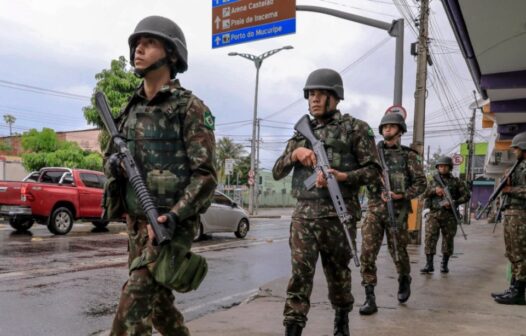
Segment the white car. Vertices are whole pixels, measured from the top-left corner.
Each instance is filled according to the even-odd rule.
[[[200,239],[207,234],[217,232],[233,232],[237,238],[245,238],[250,228],[248,213],[235,202],[227,196],[216,190],[211,205],[205,213],[200,215],[200,220],[194,238],[194,242]]]

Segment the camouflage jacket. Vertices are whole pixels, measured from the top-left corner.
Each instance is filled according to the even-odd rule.
[[[359,186],[373,183],[379,179],[380,165],[377,150],[375,144],[373,131],[366,122],[350,117],[349,118],[353,125],[348,140],[359,167],[352,171],[346,171],[347,175],[347,179],[345,183],[356,186],[355,190],[358,190]],[[297,218],[316,218],[335,217],[336,213],[335,209],[330,199],[322,199],[318,200],[302,200],[298,201],[293,216]],[[288,142],[283,154],[278,158],[272,170],[274,179],[278,180],[283,178],[289,174],[295,166],[299,167],[301,163],[292,161],[292,152],[299,147],[299,140],[301,136],[295,134]],[[347,209],[354,220],[359,220],[361,215],[360,207],[358,199],[358,192],[350,198],[346,199],[345,198]],[[324,124],[315,119],[312,122],[312,128],[318,130],[324,128],[324,125],[334,121],[340,121],[344,116],[338,111]]]
[[[393,201],[398,208],[399,206],[408,205],[410,200],[419,196],[426,190],[427,182],[424,172],[421,158],[417,152],[408,147],[400,145],[397,145],[393,147],[387,147],[384,143],[384,156],[390,169],[390,173],[395,170],[390,165],[396,165],[400,167],[405,167],[403,173],[406,181],[405,190],[403,199]],[[378,183],[371,184],[367,186],[368,192],[368,204],[370,205],[377,206],[384,203],[380,196],[384,189],[379,180]],[[391,184],[391,188],[393,188],[393,179],[391,176],[390,180]],[[394,162],[394,160],[407,161],[405,162]]]
[[[454,202],[458,205],[466,203],[470,198],[470,192],[468,187],[466,183],[462,180],[450,174],[446,175],[442,175],[442,179],[449,189]],[[440,186],[438,182],[433,178],[428,182],[428,186],[426,190],[423,195],[425,200],[425,207],[430,209],[433,213],[434,211],[450,213],[451,211],[441,206],[440,202],[446,198],[436,195],[436,188]]]
[[[185,104],[182,116],[176,122],[180,123],[180,135],[183,151],[178,151],[176,156],[182,156],[178,159],[184,161],[188,168],[188,175],[187,182],[181,195],[175,202],[171,210],[182,220],[204,211],[210,204],[217,182],[217,177],[215,165],[215,139],[213,131],[214,125],[214,120],[207,106],[190,92],[181,87],[177,79],[162,87],[156,95],[150,100],[145,97],[142,83],[136,91],[123,111],[115,120],[120,133],[127,134],[126,128],[128,116],[136,109],[140,108],[158,111],[168,114],[181,108],[181,102]],[[139,167],[147,165],[147,161],[160,153],[143,153],[137,150],[134,157]],[[138,125],[134,126],[138,137],[143,136],[146,131],[151,131],[152,125]],[[114,150],[111,146],[105,153],[106,159]],[[180,98],[183,92],[190,97],[184,101]],[[106,173],[109,177],[109,168],[105,165]]]
[[[517,166],[510,178],[511,191],[503,195],[508,195],[504,208],[509,208],[526,209],[526,160],[522,160]]]

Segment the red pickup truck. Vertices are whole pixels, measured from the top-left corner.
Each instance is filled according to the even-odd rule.
[[[102,211],[101,204],[104,183],[106,179],[102,172],[79,169],[57,168],[42,168],[39,172],[29,175],[27,181],[21,182],[0,182],[0,191],[4,188],[4,195],[0,195],[0,216],[7,217],[11,226],[19,231],[27,231],[36,222],[47,226],[50,232],[61,235],[66,234],[70,231],[75,220],[89,220],[97,227],[104,227],[109,223],[100,219]]]

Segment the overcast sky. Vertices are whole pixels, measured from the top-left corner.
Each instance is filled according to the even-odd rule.
[[[87,105],[96,82],[93,75],[110,66],[110,61],[122,55],[129,59],[127,40],[139,20],[148,15],[160,15],[168,17],[180,25],[185,32],[189,53],[189,71],[179,76],[184,87],[191,90],[209,106],[216,118],[216,137],[228,136],[245,145],[249,151],[255,80],[254,63],[240,57],[229,57],[228,53],[234,51],[258,55],[268,50],[291,44],[295,49],[283,51],[265,60],[260,71],[258,117],[261,118],[261,163],[263,168],[270,169],[293,132],[292,126],[308,109],[302,90],[307,75],[316,68],[326,67],[341,71],[345,88],[345,99],[339,106],[342,111],[368,122],[375,131],[384,112],[393,102],[394,62],[395,41],[385,31],[317,13],[297,12],[296,34],[216,49],[211,49],[211,0],[153,0],[149,1],[55,0],[40,1],[30,0],[0,0],[0,38],[3,46],[0,50],[0,115],[10,114],[16,116],[13,132],[23,132],[31,128],[49,127],[59,131],[76,130],[89,128],[82,114],[82,107]],[[426,118],[426,146],[430,144],[432,153],[440,147],[446,153],[458,153],[458,144],[466,140],[467,119],[472,113],[467,107],[473,100],[473,84],[440,2],[433,0],[431,4],[432,27],[430,37],[435,66],[430,69]],[[418,3],[412,0],[298,0],[296,4],[323,6],[388,22],[401,17],[400,8],[416,17]],[[409,53],[409,44],[416,40],[414,31],[406,21],[405,38],[403,105],[408,111],[407,123],[411,126],[413,119],[416,61]],[[0,136],[9,135],[9,127],[0,118]],[[78,95],[65,97],[51,91],[43,93],[39,88]],[[412,139],[412,128],[402,142],[408,145]]]

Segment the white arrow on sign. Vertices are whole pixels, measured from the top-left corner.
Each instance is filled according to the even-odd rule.
[[[220,20],[219,16],[216,16],[215,21],[217,31],[218,30],[220,29],[221,18]]]
[[[216,46],[217,44],[218,46],[221,41],[221,39],[218,35],[215,39]]]

